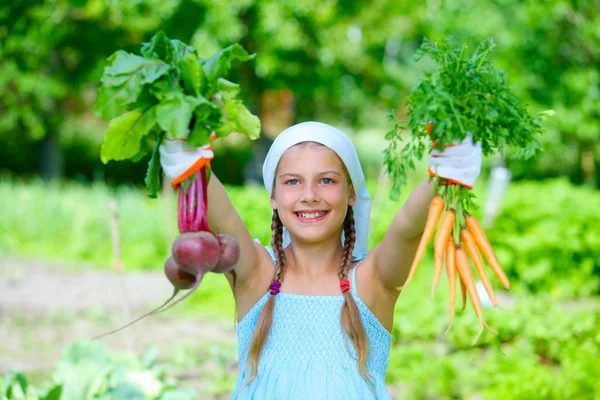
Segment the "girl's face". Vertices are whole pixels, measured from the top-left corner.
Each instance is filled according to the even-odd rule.
[[[325,146],[312,142],[298,144],[286,150],[281,158],[275,175],[274,190],[271,199],[271,207],[278,210],[279,217],[292,236],[306,243],[317,243],[340,233],[346,214],[348,205],[354,205],[356,198],[343,163],[337,154]]]

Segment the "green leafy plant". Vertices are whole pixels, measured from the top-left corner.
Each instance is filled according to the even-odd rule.
[[[543,183],[521,182],[510,185],[504,199],[502,211],[489,234],[490,240],[494,241],[498,257],[509,277],[515,280],[518,289],[534,293],[550,293],[556,298],[574,298],[600,295],[600,232],[597,228],[600,224],[600,215],[596,212],[600,207],[600,197],[597,192],[588,188],[570,185],[565,179],[548,180]]]
[[[486,335],[475,348],[464,338],[473,333],[474,316],[470,313],[459,313],[454,330],[443,337],[447,318],[440,318],[440,305],[436,302],[427,301],[426,297],[414,290],[397,304],[395,311],[393,340],[387,376],[388,383],[399,384],[402,389],[399,397],[411,399],[434,398],[466,398],[481,397],[487,399],[517,398],[522,399],[563,399],[567,398],[596,399],[600,394],[600,382],[596,379],[600,366],[594,361],[600,354],[598,330],[600,326],[600,313],[597,306],[598,298],[576,304],[558,302],[549,296],[520,294],[514,297],[515,305],[510,307],[518,316],[497,310],[490,310],[489,320],[501,331],[498,336]],[[423,290],[428,286],[426,276],[421,276],[414,283]],[[449,291],[445,290],[439,294],[446,300]]]
[[[393,181],[392,195],[397,196],[402,185],[406,183],[407,171],[433,147],[442,150],[447,145],[464,140],[469,132],[476,143],[480,143],[484,156],[497,152],[504,153],[508,145],[516,148],[515,156],[526,158],[534,156],[542,150],[538,138],[542,133],[541,116],[552,115],[553,111],[545,111],[531,116],[523,101],[513,93],[505,72],[493,65],[490,54],[496,46],[492,38],[480,42],[471,56],[467,55],[469,44],[453,39],[436,42],[426,39],[414,56],[416,62],[429,55],[437,65],[436,71],[425,73],[425,77],[414,86],[407,99],[408,119],[400,122],[394,115],[390,117],[395,126],[385,135],[390,144],[384,152],[384,162],[388,174]],[[404,131],[409,133],[408,142],[401,148]]]
[[[179,382],[169,375],[170,369],[167,365],[156,363],[158,352],[153,346],[140,358],[123,354],[111,355],[105,345],[99,342],[75,341],[64,349],[60,359],[53,369],[51,379],[42,383],[39,387],[29,384],[25,375],[20,372],[10,372],[0,378],[0,400],[86,400],[90,399],[109,400],[190,400],[199,398],[197,392],[191,388],[178,387]]]
[[[234,131],[247,135],[250,139],[257,139],[260,133],[260,122],[243,104],[240,98],[241,86],[225,79],[235,60],[248,61],[255,57],[246,52],[240,44],[234,44],[223,49],[208,59],[200,58],[195,48],[177,40],[169,40],[163,32],[158,32],[149,42],[142,45],[141,55],[131,54],[121,49],[110,56],[101,78],[101,84],[94,110],[97,115],[110,121],[101,151],[101,159],[105,163],[111,160],[129,160],[138,161],[149,152],[149,141],[156,141],[145,180],[151,197],[155,197],[160,185],[160,167],[158,147],[163,139],[185,139],[190,146],[199,147],[209,144],[211,133],[215,132],[218,137],[223,137]]]

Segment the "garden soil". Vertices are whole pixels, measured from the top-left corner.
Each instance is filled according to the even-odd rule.
[[[131,317],[137,317],[159,305],[172,293],[172,287],[163,274],[155,272],[129,272],[123,277],[115,272],[79,267],[77,271],[65,263],[34,259],[0,257],[0,375],[12,369],[24,372],[33,377],[45,378],[59,359],[61,351],[74,340],[92,338],[126,323],[123,293],[127,294]],[[221,376],[224,368],[228,370],[230,376],[237,376],[237,363],[235,349],[235,329],[232,321],[217,321],[191,317],[181,317],[179,313],[170,310],[162,315],[151,316],[122,331],[101,339],[112,352],[131,351],[141,356],[153,344],[160,349],[159,361],[171,361],[164,358],[165,354],[173,354],[170,346],[176,342],[190,365],[182,369],[177,374],[184,384],[193,386],[202,393],[202,398],[211,399],[230,398],[224,394],[207,395],[202,386],[203,376],[211,375],[207,368],[219,368]],[[213,362],[194,362],[195,353],[200,358],[218,346],[229,349],[225,357],[221,354],[218,365]]]

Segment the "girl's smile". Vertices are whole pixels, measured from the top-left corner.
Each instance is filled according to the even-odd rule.
[[[312,223],[322,221],[326,217],[329,212],[324,210],[304,210],[295,212],[296,215],[299,221],[303,223]]]

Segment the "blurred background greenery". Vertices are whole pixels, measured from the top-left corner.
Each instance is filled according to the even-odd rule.
[[[485,335],[476,347],[469,346],[477,322],[471,310],[458,315],[454,328],[446,337],[448,290],[441,287],[435,301],[428,298],[431,271],[423,267],[413,289],[401,296],[396,313],[388,379],[391,394],[408,399],[600,399],[600,191],[600,4],[593,0],[497,0],[357,1],[193,0],[13,0],[0,5],[0,252],[0,256],[69,262],[70,268],[84,274],[90,269],[112,271],[114,262],[109,201],[115,198],[119,212],[121,259],[125,269],[160,272],[175,232],[173,199],[166,192],[156,200],[147,199],[143,181],[148,160],[102,164],[98,153],[107,124],[91,113],[105,59],[119,48],[134,52],[158,30],[196,47],[203,58],[236,41],[257,56],[252,62],[235,65],[230,79],[240,83],[245,102],[263,124],[262,138],[254,143],[235,135],[216,143],[214,167],[251,232],[265,244],[270,240],[269,208],[265,191],[258,187],[261,163],[271,141],[284,127],[306,120],[318,120],[342,127],[354,140],[374,198],[371,244],[379,242],[400,203],[387,200],[387,183],[380,173],[389,113],[405,116],[404,101],[411,88],[433,65],[426,59],[416,64],[411,58],[425,36],[436,40],[453,35],[474,43],[491,36],[498,44],[493,61],[508,73],[511,84],[533,112],[554,108],[556,116],[545,121],[544,154],[532,161],[487,159],[476,193],[482,206],[500,202],[499,215],[487,223],[489,237],[514,287],[506,294],[508,311],[487,309],[490,324],[501,333],[497,336]],[[26,374],[1,370],[0,398],[20,398],[20,390],[38,398],[174,399],[227,397],[236,373],[222,366],[236,359],[235,351],[208,351],[209,343],[182,352],[160,342],[161,357],[152,350],[122,359],[96,343],[73,343],[52,369],[21,368]],[[231,320],[234,302],[222,277],[210,275],[205,286],[173,314],[194,321]],[[212,364],[211,373],[190,378],[213,384],[199,393],[182,389],[171,371]],[[493,195],[493,168],[501,164],[507,166],[513,179],[502,196]],[[97,321],[100,332],[122,320],[109,313]],[[410,188],[426,175],[424,165],[412,175]],[[3,323],[10,324],[13,310],[1,305]]]

